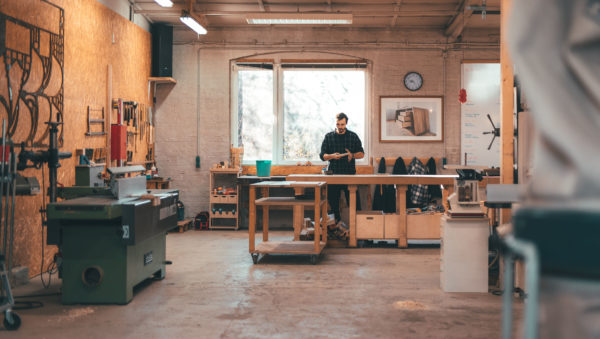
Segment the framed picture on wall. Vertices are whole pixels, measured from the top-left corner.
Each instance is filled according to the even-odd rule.
[[[443,97],[439,96],[380,96],[380,142],[436,142],[443,141]]]

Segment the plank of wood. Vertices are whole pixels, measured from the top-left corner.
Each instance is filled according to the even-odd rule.
[[[327,220],[320,220],[320,208],[321,202],[320,187],[315,189],[314,211],[315,221],[314,248],[315,252],[320,252],[320,241],[322,233],[327,233],[327,225],[326,227]],[[326,226],[322,229],[323,224]]]
[[[249,207],[249,250],[252,254],[255,250],[255,242],[256,208],[255,204],[256,192],[256,188],[251,186],[249,192],[249,202],[250,206]]]
[[[304,210],[302,206],[297,204],[293,206],[293,222],[294,236],[294,240],[297,241],[300,239],[300,234],[302,227]]]
[[[385,157],[386,167],[393,167],[398,156],[394,157],[389,157]],[[402,156],[402,158],[404,162],[406,167],[408,167],[414,157],[415,156]],[[426,164],[429,160],[430,157],[416,157],[424,164]],[[442,159],[441,157],[433,157],[437,165],[440,166]],[[376,157],[374,158],[376,166],[374,167],[378,168],[378,165],[380,161],[381,157]]]
[[[304,175],[296,174],[287,176],[286,180],[293,181],[322,181],[327,183],[329,185],[334,184],[350,185],[348,184],[363,185],[379,184],[388,185],[415,185],[419,184],[426,185],[453,185],[454,179],[458,177],[457,175],[402,175],[380,174],[358,175]]]
[[[398,233],[398,248],[404,248],[408,247],[407,238],[407,229],[406,206],[406,194],[407,186],[397,186],[396,194],[397,194],[396,200],[397,202],[397,212],[400,216],[399,220]]]
[[[350,202],[349,211],[350,234],[349,245],[351,247],[357,247],[356,226],[356,195],[357,185],[350,185],[348,186]]]
[[[269,206],[264,204],[263,209],[262,217],[263,221],[263,240],[264,242],[268,241],[269,221]],[[267,188],[262,188],[262,194],[263,198],[261,199],[269,199],[269,189]]]
[[[303,166],[275,165],[271,165],[271,176],[283,176],[293,174],[320,174],[324,166],[322,165]],[[373,167],[369,165],[363,166],[357,164],[356,168],[357,174],[366,174],[373,173]],[[256,175],[256,166],[250,165],[251,166],[244,165],[242,168],[242,175]]]
[[[500,51],[501,75],[501,96],[500,147],[501,159],[500,172],[502,184],[513,184],[513,164],[514,148],[513,139],[514,135],[513,114],[513,103],[514,74],[507,41],[508,15],[512,6],[512,0],[501,0],[501,28]],[[501,223],[505,223],[509,221],[511,216],[511,209],[503,209],[501,216]]]
[[[325,247],[327,243],[319,242],[319,249],[315,251],[315,247],[312,241],[283,241],[279,242],[273,241],[269,241],[267,242],[263,242],[257,245],[253,253],[259,253],[266,254],[270,253],[279,254],[319,254]]]
[[[293,206],[297,205],[302,206],[307,206],[309,207],[314,205],[314,202],[311,200],[299,200],[293,197],[267,197],[265,198],[261,198],[255,201],[257,206]]]
[[[319,192],[315,192],[318,193],[320,197],[321,196],[323,200],[324,206],[321,210],[322,215],[321,216],[321,220],[323,227],[324,232],[323,230],[321,237],[321,241],[327,244],[328,240],[328,224],[327,203],[327,194],[326,189],[319,189]]]

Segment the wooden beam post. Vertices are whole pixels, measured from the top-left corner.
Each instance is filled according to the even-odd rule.
[[[508,16],[512,4],[512,0],[501,0],[501,39],[500,50],[501,72],[501,119],[500,123],[501,139],[500,151],[501,155],[501,177],[500,179],[502,184],[513,184],[514,148],[514,126],[513,122],[514,116],[514,102],[513,93],[514,81],[513,64],[509,55],[507,39],[508,21]],[[504,209],[502,213],[501,223],[507,222],[510,218],[510,210]]]

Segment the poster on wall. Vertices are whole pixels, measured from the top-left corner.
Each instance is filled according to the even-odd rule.
[[[413,96],[404,97],[400,96],[390,97],[382,97],[380,99],[380,142],[410,142],[443,141],[443,98],[440,96],[435,97]]]
[[[461,105],[461,164],[494,167],[500,167],[500,138],[496,137],[492,142],[493,136],[490,132],[494,129],[490,119],[496,127],[500,126],[500,78],[500,63],[462,63],[462,72],[463,87],[466,91],[466,102]]]

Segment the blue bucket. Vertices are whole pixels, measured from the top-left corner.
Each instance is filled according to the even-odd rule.
[[[256,162],[257,176],[260,177],[270,177],[271,167],[271,161],[269,160],[257,160]]]

